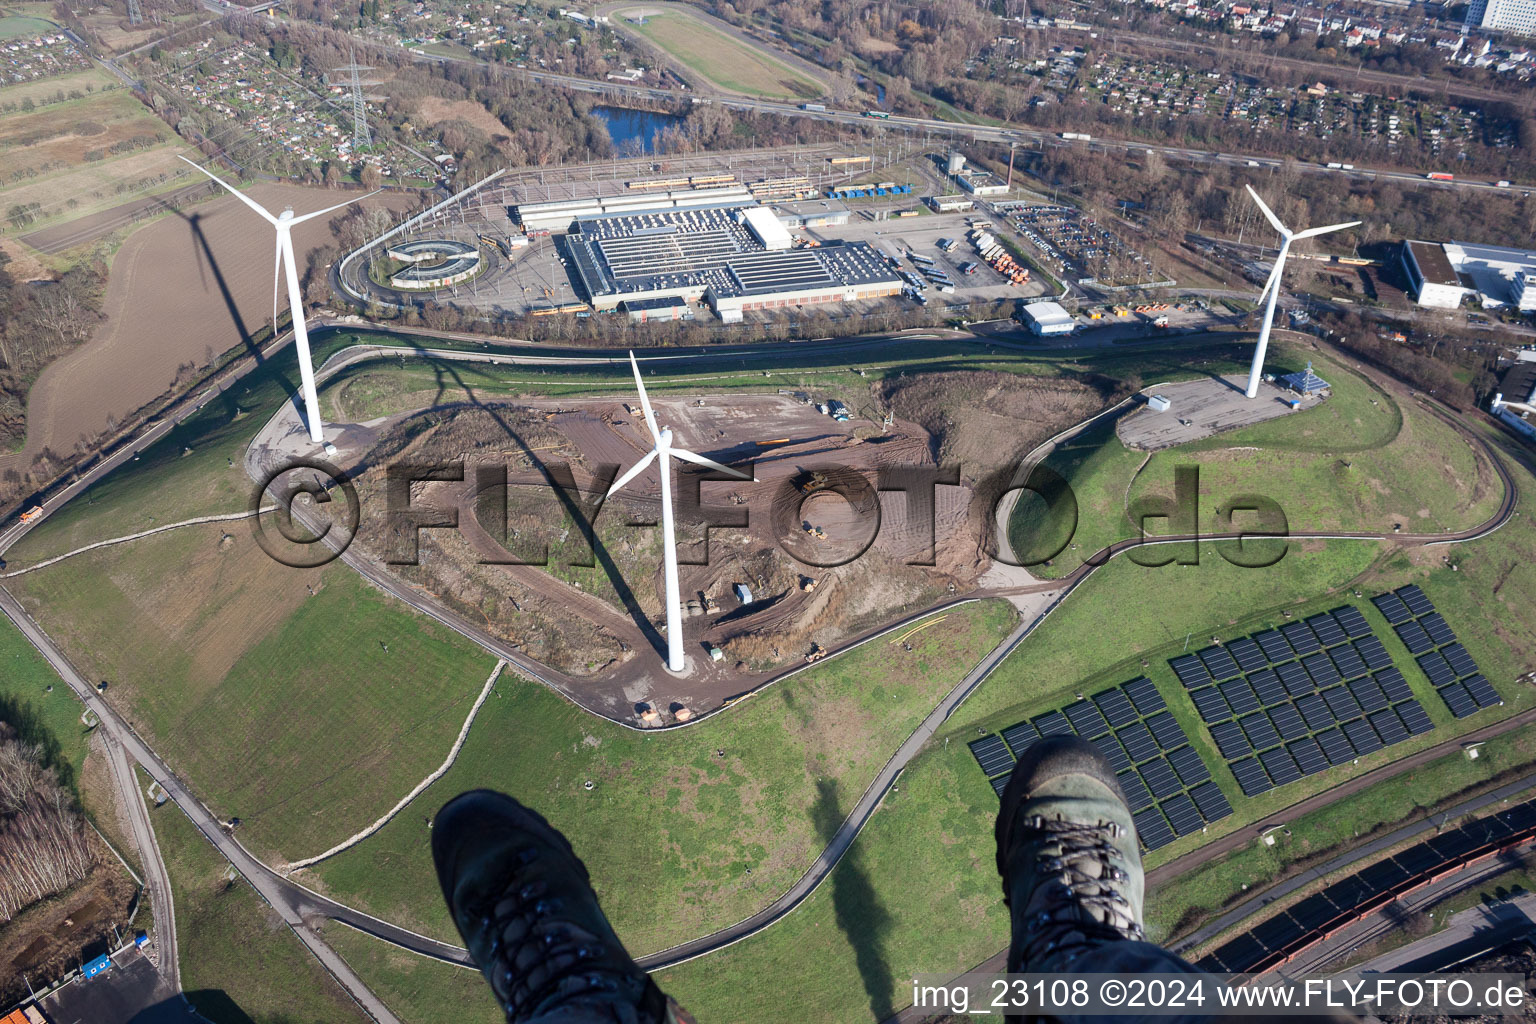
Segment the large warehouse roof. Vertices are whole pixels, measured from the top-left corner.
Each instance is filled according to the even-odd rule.
[[[1041,331],[1069,329],[1075,325],[1075,321],[1069,312],[1057,302],[1034,302],[1025,306],[1023,312]]]
[[[790,248],[792,240],[789,234],[777,217],[767,208],[759,206],[742,209],[738,215],[752,233],[766,250],[781,250]]]

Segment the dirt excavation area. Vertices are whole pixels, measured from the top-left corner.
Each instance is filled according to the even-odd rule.
[[[273,312],[273,237],[270,229],[233,197],[223,197],[166,216],[132,233],[113,259],[100,324],[91,340],[44,368],[28,397],[26,446],[20,454],[0,458],[0,470],[26,470],[44,449],[64,454],[166,391],[185,371],[206,365],[268,324]],[[345,201],[347,192],[260,183],[247,191],[252,198],[274,212],[290,206],[300,214]],[[332,241],[327,217],[294,230],[295,249],[302,268],[309,250]],[[391,196],[366,199],[368,206],[387,202]],[[392,203],[403,206],[409,197],[395,196]]]
[[[674,431],[673,445],[755,474],[749,482],[677,462],[674,498],[690,679],[704,677],[715,692],[730,692],[727,684],[805,661],[851,637],[950,597],[973,592],[990,565],[984,540],[1000,479],[1011,478],[1015,461],[1047,437],[1101,409],[1118,396],[1079,383],[967,371],[871,383],[871,397],[891,414],[884,422],[836,417],[842,407],[799,392],[655,397],[656,418]],[[657,659],[664,616],[659,472],[654,464],[605,502],[609,485],[652,447],[639,409],[618,398],[531,400],[438,407],[377,422],[377,441],[357,482],[364,514],[356,543],[379,562],[536,659],[569,675],[596,680],[627,665],[626,678]],[[390,465],[417,467],[414,482],[389,481]]]

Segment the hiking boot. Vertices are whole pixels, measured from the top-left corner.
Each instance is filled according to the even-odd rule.
[[[669,1011],[666,997],[624,949],[600,908],[587,871],[564,836],[538,814],[506,795],[479,789],[456,797],[439,811],[432,828],[432,850],[440,885],[458,930],[512,1024],[567,1010],[617,1024],[661,1024],[676,1019]]]
[[[1143,871],[1132,817],[1110,765],[1093,745],[1074,736],[1053,736],[1035,743],[1020,758],[1003,793],[996,826],[997,860],[1005,901],[1011,912],[1012,937],[1007,966],[1008,972],[1058,970],[1095,945],[1143,938]]]

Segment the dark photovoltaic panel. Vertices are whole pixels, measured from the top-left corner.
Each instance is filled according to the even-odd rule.
[[[1330,613],[1319,613],[1304,620],[1325,647],[1329,647],[1341,643],[1347,639],[1347,635]]]
[[[1124,689],[1139,713],[1143,715],[1149,715],[1165,709],[1166,703],[1152,682],[1144,676],[1123,685]]]
[[[1438,652],[1430,652],[1419,656],[1415,659],[1433,685],[1439,687],[1455,680],[1457,676],[1443,655]]]
[[[1162,802],[1161,808],[1166,815],[1176,836],[1181,837],[1200,830],[1204,823],[1193,801],[1186,794],[1178,794]]]
[[[1362,637],[1355,642],[1355,647],[1364,659],[1367,666],[1370,670],[1374,671],[1388,667],[1392,665],[1392,657],[1379,638],[1374,636]]]
[[[1330,710],[1338,721],[1346,721],[1359,717],[1362,713],[1359,704],[1344,686],[1337,686],[1323,693],[1322,695]]]
[[[1294,657],[1294,652],[1288,642],[1278,630],[1270,630],[1253,635],[1253,639],[1257,642],[1270,662],[1276,664],[1289,660]]]
[[[1464,684],[1456,681],[1440,689],[1440,695],[1455,718],[1466,718],[1478,710],[1475,700],[1469,694]]]
[[[1492,684],[1480,674],[1471,676],[1462,682],[1470,696],[1477,704],[1479,708],[1487,708],[1504,703]]]
[[[1233,811],[1225,795],[1214,782],[1208,782],[1191,790],[1190,794],[1205,822],[1212,823],[1231,815]]]
[[[1389,708],[1369,714],[1368,719],[1385,744],[1389,746],[1401,742],[1409,737],[1409,732],[1396,712]]]
[[[1221,722],[1231,717],[1231,710],[1217,688],[1212,685],[1192,691],[1191,697],[1202,720],[1208,723]]]
[[[1199,652],[1198,656],[1213,679],[1220,681],[1240,674],[1236,660],[1224,649],[1220,647],[1210,647]]]
[[[1330,727],[1336,720],[1321,695],[1315,694],[1310,694],[1296,699],[1296,706],[1302,715],[1311,731],[1316,731]]]
[[[1098,694],[1093,698],[1099,709],[1111,726],[1120,726],[1135,720],[1138,715],[1124,691],[1117,687]]]
[[[1351,605],[1346,605],[1333,610],[1332,614],[1339,625],[1349,637],[1356,639],[1371,636],[1372,630],[1369,624],[1359,609]]]
[[[1021,756],[1028,747],[1039,740],[1040,736],[1034,725],[1028,721],[1023,721],[1002,731],[1001,736],[1016,756]]]
[[[1147,719],[1146,724],[1150,729],[1160,748],[1165,751],[1176,748],[1188,742],[1188,738],[1176,719],[1169,712],[1163,712]]]
[[[1302,774],[1295,761],[1287,750],[1278,747],[1260,754],[1259,759],[1275,786],[1283,786],[1300,779]]]
[[[1362,656],[1351,646],[1346,645],[1330,650],[1329,655],[1342,678],[1351,679],[1365,675],[1367,671],[1367,666]]]
[[[1240,669],[1245,673],[1264,668],[1268,662],[1268,658],[1256,642],[1248,637],[1241,637],[1226,643],[1226,649],[1238,663]]]
[[[1138,722],[1117,730],[1116,735],[1123,745],[1133,761],[1139,763],[1157,754],[1157,746],[1150,732],[1144,724]]]
[[[1421,654],[1436,646],[1419,623],[1415,621],[1409,621],[1394,627],[1399,637],[1412,654]]]
[[[1415,584],[1410,584],[1399,588],[1394,592],[1404,603],[1412,614],[1416,616],[1422,616],[1434,612],[1434,606],[1420,588]]]
[[[1113,770],[1117,773],[1131,767],[1130,759],[1117,739],[1112,734],[1106,734],[1093,740],[1093,744],[1101,751],[1109,762]]]
[[[1465,678],[1478,672],[1478,667],[1475,661],[1460,643],[1453,643],[1443,649],[1440,653],[1459,677]]]
[[[1229,760],[1233,760],[1251,753],[1251,747],[1238,724],[1229,721],[1211,727],[1211,733],[1223,758]]]
[[[1010,778],[1010,775],[1004,774],[990,780],[995,793],[1000,800]]]
[[[1430,638],[1436,645],[1448,644],[1455,641],[1456,637],[1454,632],[1439,613],[1432,613],[1419,620],[1419,624],[1423,627]]]
[[[1372,598],[1372,602],[1388,621],[1394,625],[1401,623],[1413,618],[1412,614],[1400,598],[1392,594],[1383,594]]]
[[[1346,684],[1364,712],[1369,714],[1387,707],[1389,703],[1380,685],[1374,679],[1367,678],[1353,680]]]
[[[1013,758],[1002,740],[998,736],[990,735],[969,743],[970,749],[984,773],[989,777],[1010,772],[1013,762]]]
[[[1298,655],[1306,655],[1320,650],[1321,645],[1312,630],[1303,622],[1292,622],[1281,627],[1281,632]]]
[[[1266,669],[1252,674],[1247,678],[1262,705],[1268,707],[1284,702],[1289,696],[1285,685],[1274,671]]]
[[[1432,730],[1434,726],[1426,711],[1418,701],[1413,698],[1397,706],[1396,710],[1411,735],[1419,735]]]
[[[1340,765],[1352,761],[1356,755],[1352,746],[1342,731],[1338,729],[1330,729],[1317,734],[1315,738],[1331,765]]]
[[[1204,761],[1192,747],[1186,746],[1173,751],[1166,756],[1183,785],[1191,787],[1207,781],[1212,777]]]
[[[1164,757],[1158,756],[1139,767],[1138,771],[1154,796],[1161,800],[1179,791],[1183,788],[1172,768]]]
[[[1282,739],[1288,741],[1297,739],[1308,734],[1310,730],[1298,709],[1290,704],[1286,704],[1270,709],[1269,714]]]
[[[1393,703],[1410,698],[1412,694],[1411,688],[1399,670],[1394,667],[1390,667],[1376,673],[1373,678],[1380,684],[1388,700]]]
[[[1252,797],[1269,791],[1273,786],[1266,772],[1255,758],[1249,757],[1232,763],[1230,767],[1244,795]]]
[[[1287,749],[1303,775],[1314,774],[1329,767],[1329,762],[1316,739],[1308,737],[1291,742],[1287,745]]]
[[[1295,697],[1314,692],[1316,687],[1309,674],[1301,663],[1293,661],[1276,667],[1275,671],[1284,683],[1288,693]]]
[[[1186,688],[1191,688],[1209,684],[1212,680],[1211,674],[1195,655],[1185,655],[1170,661],[1170,665],[1174,668],[1175,674]]]
[[[1341,681],[1342,677],[1327,654],[1320,652],[1303,658],[1302,662],[1320,690]]]
[[[1102,735],[1110,730],[1103,716],[1092,702],[1085,700],[1078,700],[1064,709],[1064,713],[1079,736],[1089,739]]]
[[[1223,696],[1236,714],[1243,714],[1256,710],[1260,707],[1260,701],[1249,684],[1243,680],[1233,680],[1218,685]]]
[[[1175,837],[1162,813],[1154,806],[1133,815],[1138,837],[1141,843],[1150,850],[1155,850],[1173,841]]]
[[[1137,811],[1150,806],[1153,802],[1153,798],[1138,774],[1133,770],[1118,773],[1117,778],[1128,805],[1132,811]]]
[[[1052,710],[1034,718],[1033,723],[1042,737],[1056,735],[1063,735],[1072,733],[1071,724],[1060,711]]]
[[[1364,718],[1344,723],[1342,727],[1346,736],[1359,755],[1363,756],[1383,748],[1383,743],[1372,727]]]
[[[1265,713],[1260,711],[1239,719],[1238,721],[1249,741],[1255,750],[1261,750],[1278,744],[1280,740],[1278,732]]]

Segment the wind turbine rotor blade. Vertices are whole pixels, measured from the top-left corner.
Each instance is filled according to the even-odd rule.
[[[657,458],[658,450],[653,449],[613,483],[605,497],[610,497],[635,478],[642,472]]]
[[[326,209],[303,215],[290,218],[288,222],[291,226],[329,214],[357,202],[360,202],[382,192],[382,189],[377,189],[365,195],[349,200]]]
[[[629,352],[633,372],[645,420],[654,439],[660,444],[661,434],[653,413],[633,351]]]
[[[1293,237],[1298,240],[1317,236],[1360,225],[1361,221],[1355,221],[1308,229],[1297,234]]]
[[[1268,220],[1276,230],[1284,236],[1290,236],[1291,232],[1286,228],[1264,202],[1250,184],[1245,186],[1248,192]]]
[[[741,479],[750,480],[754,478],[743,472],[687,450],[672,448],[669,453],[681,460],[729,474]]]
[[[275,226],[279,220],[242,192],[236,189],[198,164],[178,154],[178,158],[182,160],[218,184],[247,206],[256,212],[269,223]]]
[[[1278,287],[1278,282],[1283,269],[1286,253],[1282,251],[1278,256],[1259,296],[1258,304],[1262,305],[1271,289]]]
[[[273,315],[272,320],[274,337],[276,335],[278,320],[279,286],[279,281],[283,251],[281,234],[277,234],[275,242],[274,279],[273,292]]]

